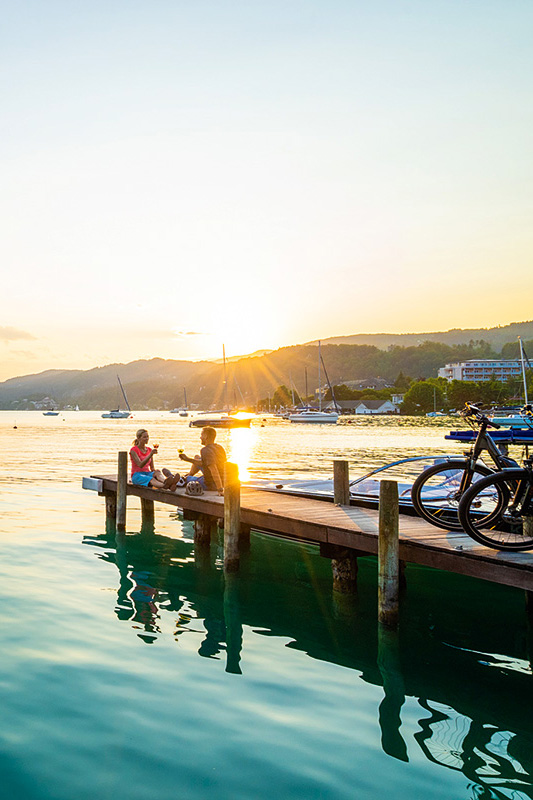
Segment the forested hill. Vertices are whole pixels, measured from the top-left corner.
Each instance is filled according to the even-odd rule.
[[[68,370],[50,370],[39,374],[10,379],[0,384],[0,409],[31,408],[33,403],[48,395],[61,407],[78,404],[81,409],[107,409],[117,406],[117,373],[124,385],[132,408],[171,408],[183,405],[183,388],[187,391],[188,401],[202,408],[224,405],[224,373],[222,365],[210,362],[177,361],[155,358],[150,360],[111,365],[86,371]],[[380,377],[392,384],[400,373],[415,379],[436,376],[438,368],[451,361],[480,357],[489,358],[498,356],[487,343],[481,342],[451,346],[434,342],[429,342],[416,346],[402,347],[394,346],[385,351],[371,345],[323,345],[322,355],[331,384]],[[246,357],[227,365],[227,391],[229,404],[253,407],[258,400],[272,394],[279,385],[293,386],[302,396],[305,392],[306,382],[310,394],[314,392],[318,378],[318,347],[311,345],[300,345],[280,349],[261,356]],[[508,345],[507,359],[515,356],[514,345]],[[533,352],[532,342],[525,344]]]
[[[525,321],[512,323],[508,325],[491,328],[469,329],[453,329],[441,332],[393,334],[386,333],[368,334],[358,334],[326,338],[322,340],[322,344],[346,344],[359,345],[366,344],[375,346],[381,349],[386,349],[392,346],[415,346],[430,341],[450,345],[467,344],[471,341],[483,340],[489,344],[498,354],[506,343],[516,341],[519,335],[524,339],[533,339],[533,321]],[[317,344],[316,340],[307,344]]]

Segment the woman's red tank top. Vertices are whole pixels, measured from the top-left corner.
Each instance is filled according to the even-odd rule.
[[[153,453],[153,449],[148,447],[144,454],[136,444],[130,450],[130,456],[132,469],[131,470],[132,475],[140,471],[144,472],[148,472],[152,471],[150,459],[143,467],[139,467],[135,462],[132,457],[132,452],[135,452],[141,461],[145,458],[148,452]]]

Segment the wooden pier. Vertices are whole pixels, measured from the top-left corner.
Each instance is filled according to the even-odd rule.
[[[126,496],[140,497],[144,522],[154,522],[154,502],[182,509],[186,518],[195,520],[195,542],[198,547],[208,545],[212,531],[219,520],[224,520],[225,570],[232,571],[238,570],[239,546],[248,545],[250,529],[318,545],[323,556],[332,559],[334,587],[340,591],[349,591],[354,588],[357,570],[357,556],[375,555],[379,557],[380,593],[383,597],[383,621],[394,620],[398,588],[401,584],[404,562],[410,562],[526,590],[530,602],[533,596],[533,552],[503,552],[479,545],[462,532],[447,532],[430,525],[420,518],[398,514],[388,500],[388,507],[378,510],[266,492],[240,485],[236,473],[230,470],[232,477],[226,479],[225,498],[207,490],[202,496],[187,495],[183,489],[172,492],[134,485],[114,475],[97,475],[84,479],[84,488],[97,490],[105,499],[108,519],[117,520],[117,529],[125,527]],[[391,598],[392,617],[387,611],[387,598]],[[391,545],[380,545],[379,540],[388,537]],[[533,602],[527,606],[533,610]]]

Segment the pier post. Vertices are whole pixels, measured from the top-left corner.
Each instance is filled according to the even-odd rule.
[[[357,573],[358,569],[357,556],[354,551],[348,549],[340,548],[338,552],[331,560],[333,580],[333,590],[342,594],[354,594],[357,586]]]
[[[154,528],[155,522],[155,518],[154,501],[145,498],[141,498],[141,526],[143,530],[149,530]]]
[[[224,569],[228,572],[236,572],[239,568],[239,547],[240,525],[240,483],[238,473],[238,466],[228,461],[225,466],[224,483]]]
[[[106,524],[109,523],[116,524],[116,516],[117,498],[116,494],[112,493],[105,495]]]
[[[320,545],[320,555],[331,560],[333,583],[333,591],[345,595],[351,594],[355,594],[357,589],[358,557],[369,555],[366,552],[337,545],[322,542]]]
[[[399,613],[399,522],[398,489],[397,481],[382,480],[380,486],[379,511],[378,560],[378,621],[386,626],[393,628],[397,626]]]
[[[334,459],[333,464],[334,503],[340,505],[350,505],[349,475],[349,462],[345,460]]]
[[[116,511],[116,522],[117,530],[124,531],[126,526],[126,497],[127,483],[128,461],[128,453],[121,450],[118,454],[118,469],[117,488]]]
[[[195,547],[209,548],[211,540],[211,535],[215,527],[217,522],[216,518],[206,514],[199,514],[194,521],[194,541]]]

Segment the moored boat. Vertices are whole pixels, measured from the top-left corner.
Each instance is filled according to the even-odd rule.
[[[328,412],[315,409],[302,409],[302,410],[288,416],[291,423],[329,423],[336,424],[339,416],[337,412]]]
[[[239,414],[234,415],[223,412],[206,412],[196,415],[189,423],[189,427],[200,427],[227,428],[249,428],[253,415]]]
[[[101,417],[105,419],[126,419],[132,416],[131,410],[125,391],[118,375],[117,376],[117,380],[125,402],[128,410],[121,410],[119,404],[117,404],[117,408],[105,413],[102,413]]]
[[[444,456],[420,456],[401,459],[382,466],[350,481],[350,504],[377,508],[379,501],[380,485],[382,478],[398,481],[399,509],[401,513],[417,515],[411,500],[411,490],[415,479],[424,470],[433,464],[455,459],[458,455],[448,455]],[[308,480],[275,479],[250,481],[245,484],[251,488],[282,494],[287,494],[333,502],[334,490],[332,479],[312,479]]]

